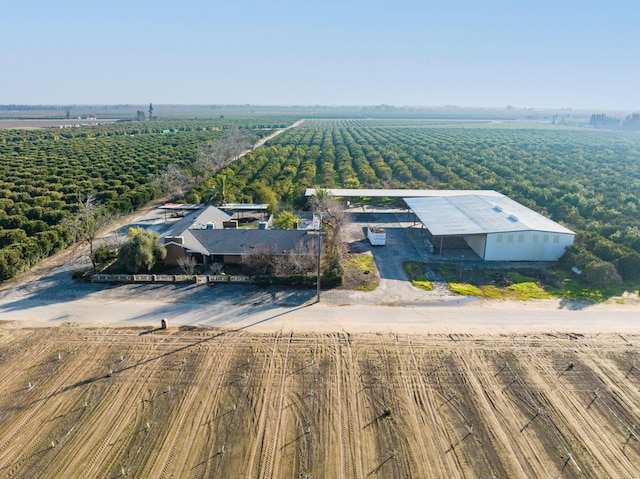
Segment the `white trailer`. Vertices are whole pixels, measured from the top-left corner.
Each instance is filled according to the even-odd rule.
[[[386,243],[386,233],[384,229],[380,227],[373,226],[368,226],[367,231],[367,235],[368,239],[373,246],[384,246]]]

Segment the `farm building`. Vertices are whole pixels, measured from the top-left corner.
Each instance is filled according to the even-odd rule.
[[[444,240],[448,238],[461,238],[481,258],[488,261],[556,261],[561,257],[567,247],[573,244],[575,236],[574,232],[494,190],[432,190],[330,189],[331,194],[337,197],[401,197],[427,230],[430,239],[424,244],[432,245],[436,254],[442,254]],[[315,195],[315,189],[308,189],[307,196]]]
[[[197,264],[222,263],[241,263],[242,257],[263,246],[268,247],[271,251],[286,254],[311,247],[315,237],[304,230],[280,230],[224,228],[223,225],[229,224],[231,216],[227,213],[213,206],[209,206],[203,210],[195,212],[175,223],[172,228],[160,236],[160,242],[167,248],[166,264],[178,265],[180,260],[187,257],[195,258]]]
[[[457,196],[406,198],[405,201],[428,231],[436,250],[441,251],[440,247],[445,237],[462,237],[468,246],[482,259],[490,261],[556,261],[561,257],[567,246],[573,244],[575,235],[572,231],[513,200],[505,196],[487,196],[480,194],[466,194]]]

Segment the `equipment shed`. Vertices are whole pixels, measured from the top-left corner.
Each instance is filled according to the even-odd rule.
[[[556,261],[561,257],[567,246],[573,244],[575,236],[574,232],[515,201],[503,195],[466,194],[461,195],[403,198],[430,233],[436,252],[445,237],[462,237],[468,246],[484,260],[495,261]]]

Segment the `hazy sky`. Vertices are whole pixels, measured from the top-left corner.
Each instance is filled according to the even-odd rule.
[[[636,0],[505,0],[501,1],[445,0],[299,0],[295,1],[213,0],[40,0],[6,1],[0,10],[0,104],[109,104],[132,103],[332,105],[430,105],[547,107],[640,110],[640,8]]]

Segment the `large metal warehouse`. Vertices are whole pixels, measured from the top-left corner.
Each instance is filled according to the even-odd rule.
[[[469,247],[484,260],[493,261],[557,261],[563,254],[566,247],[573,244],[575,236],[574,232],[515,201],[501,194],[478,192],[474,194],[403,198],[430,233],[436,250],[445,237],[462,237]]]
[[[436,253],[442,254],[443,239],[453,237],[462,238],[469,247],[481,258],[488,261],[557,261],[563,254],[566,247],[573,244],[575,237],[574,232],[498,192],[491,190],[441,190],[327,189],[335,197],[401,197],[428,231]],[[315,189],[307,189],[306,196],[315,195]]]

